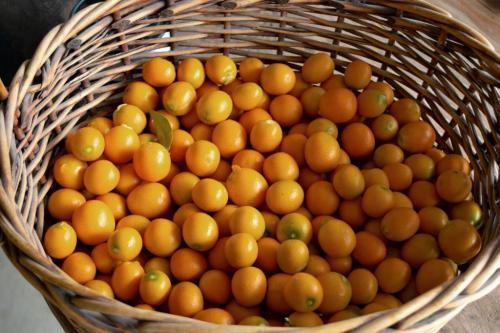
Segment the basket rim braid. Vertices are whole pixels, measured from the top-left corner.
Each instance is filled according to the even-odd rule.
[[[330,52],[340,73],[348,62],[358,58],[371,61],[375,78],[389,82],[403,97],[412,96],[422,104],[424,118],[434,125],[440,137],[438,141],[441,148],[461,152],[470,160],[476,182],[473,193],[485,213],[482,251],[459,276],[448,283],[431,290],[398,308],[319,327],[300,330],[312,332],[338,332],[352,330],[357,332],[394,331],[437,331],[470,303],[492,291],[500,282],[500,258],[499,171],[500,57],[486,38],[472,28],[458,21],[445,11],[422,0],[375,0],[353,1],[304,0],[272,1],[244,0],[239,1],[195,0],[109,0],[83,9],[66,22],[53,28],[40,43],[32,58],[21,65],[9,87],[9,97],[0,82],[0,99],[6,99],[0,107],[0,243],[14,266],[43,296],[67,332],[171,332],[180,330],[188,332],[206,332],[221,329],[215,325],[164,313],[141,310],[115,300],[104,298],[69,278],[45,253],[40,238],[44,231],[45,199],[53,184],[50,169],[59,145],[71,130],[82,122],[87,114],[111,111],[120,99],[120,93],[137,68],[148,58],[162,56],[176,61],[191,55],[203,57],[222,52],[238,60],[243,56],[257,56],[268,62],[285,61],[295,67],[309,55],[320,50]],[[252,332],[253,327],[229,326],[223,329],[228,332]],[[294,328],[271,328],[259,331],[298,330]]]

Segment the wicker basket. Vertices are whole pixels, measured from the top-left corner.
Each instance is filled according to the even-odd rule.
[[[446,285],[438,287],[395,309],[311,329],[310,332],[337,332],[351,330],[374,332],[379,330],[436,331],[466,306],[494,289],[500,281],[499,220],[499,168],[500,58],[488,41],[474,30],[451,18],[449,14],[421,0],[397,0],[332,1],[312,0],[264,1],[246,0],[236,1],[196,0],[166,1],[144,0],[111,0],[83,9],[67,22],[51,30],[40,44],[32,59],[21,66],[11,84],[9,97],[0,110],[0,223],[4,250],[20,272],[42,294],[65,329],[70,332],[180,332],[200,332],[222,330],[218,326],[164,313],[141,310],[115,300],[103,298],[69,278],[46,255],[40,241],[44,228],[45,198],[54,181],[48,171],[58,145],[73,128],[96,112],[109,112],[119,100],[121,91],[146,59],[156,56],[168,57],[176,61],[189,56],[204,58],[222,52],[236,59],[253,55],[268,62],[277,61],[289,62],[296,68],[310,54],[319,50],[330,52],[336,63],[336,69],[342,72],[348,62],[358,58],[368,61],[373,65],[375,77],[390,83],[402,97],[415,97],[424,109],[424,118],[432,123],[439,134],[439,147],[468,155],[475,179],[474,196],[485,212],[482,253],[455,279]],[[231,326],[223,328],[224,332],[251,332],[255,328]],[[291,328],[266,328],[259,331],[298,330]],[[0,96],[6,97],[6,91],[0,82]]]

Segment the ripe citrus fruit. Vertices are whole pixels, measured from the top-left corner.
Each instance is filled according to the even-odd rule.
[[[351,303],[356,304],[367,304],[373,301],[377,293],[378,288],[378,284],[377,279],[373,273],[366,269],[362,268],[357,268],[352,271],[347,277],[352,289],[352,294]]]
[[[282,242],[288,239],[297,239],[307,243],[305,244],[309,243],[312,237],[312,227],[311,223],[307,217],[299,213],[291,213],[282,217],[279,221],[276,228],[276,238],[281,242]]]
[[[189,247],[198,251],[206,251],[212,248],[218,240],[218,229],[216,221],[209,215],[205,213],[199,212],[193,214],[186,219],[182,227],[182,235],[184,240]]]
[[[326,80],[322,82],[320,86],[326,91],[329,90],[336,88],[347,88],[347,87],[344,82],[344,76],[339,74],[334,74],[331,76]]]
[[[266,199],[266,195],[268,188],[268,184],[265,178],[259,173],[253,169],[234,166],[231,173],[226,180],[226,186],[230,200],[239,206],[244,206],[246,205],[256,207],[260,206]]]
[[[258,252],[258,246],[255,237],[247,233],[237,233],[228,238],[224,246],[224,253],[228,263],[233,267],[238,268],[246,267],[250,266],[254,263],[257,258]]]
[[[472,258],[477,255],[481,248],[481,239],[476,229],[468,222],[461,220],[452,220],[440,231],[438,236],[439,246],[446,256],[458,264],[462,264],[468,261]]]
[[[234,319],[231,314],[227,311],[219,308],[207,308],[195,314],[192,318],[196,319],[216,324],[223,325],[231,325],[235,323]]]
[[[305,89],[303,93],[299,97],[302,104],[304,113],[308,115],[313,117],[318,116],[320,105],[321,98],[325,93],[327,91],[320,87],[312,86]]]
[[[160,271],[153,270],[146,273],[142,278],[139,287],[139,293],[143,301],[147,304],[153,306],[157,306],[165,302],[168,296],[171,289],[171,283],[169,278],[164,272]]]
[[[319,275],[317,278],[322,287],[324,296],[318,310],[324,313],[332,313],[340,311],[346,308],[351,299],[352,292],[350,284],[346,277],[336,272],[330,272]]]
[[[233,109],[233,102],[229,94],[225,93],[227,92],[217,90],[217,91],[208,92],[199,99],[196,105],[196,112],[200,121],[204,123],[209,125],[213,125],[227,119],[230,115]]]
[[[195,141],[195,142],[189,146],[186,152],[186,164],[189,170],[196,175],[200,177],[208,176],[214,173],[216,170],[220,161],[220,153],[217,147],[214,143],[204,140]]]
[[[301,103],[298,98],[292,95],[286,94],[284,95],[280,95],[276,97],[271,101],[270,108],[270,113],[273,119],[278,122],[281,126],[288,127],[297,124],[301,120],[303,112],[303,108]]]
[[[65,258],[71,254],[75,250],[77,242],[77,236],[75,231],[71,225],[63,221],[64,222],[59,222],[49,227],[45,234],[44,239],[44,246],[46,250],[48,255],[56,259],[61,259]]]
[[[113,232],[115,228],[115,220],[109,207],[103,202],[96,200],[89,200],[82,205],[75,209],[72,219],[72,225],[75,230],[79,240],[85,244],[90,245],[96,245],[105,242]]]
[[[334,65],[335,65],[331,57],[326,53],[316,53],[308,58],[304,63],[302,70],[302,76],[305,81],[311,83],[320,83],[324,81],[330,77],[333,73]]]
[[[141,215],[149,219],[158,217],[164,215],[169,210],[171,203],[170,195],[167,188],[163,185],[159,183],[145,183],[138,186],[129,193],[126,200],[128,209],[132,214]]]
[[[359,168],[354,165],[350,164],[345,164],[337,167],[332,178],[333,187],[338,195],[345,199],[351,200],[361,195],[365,188],[365,180],[362,173]]]
[[[357,97],[358,107],[358,111],[361,116],[368,118],[374,118],[379,116],[383,114],[388,104],[386,95],[382,91],[378,90],[369,89],[364,91]]]
[[[190,248],[181,248],[174,252],[170,259],[170,269],[174,277],[179,281],[194,281],[199,279],[208,268],[208,264],[206,259],[204,255],[199,252],[194,250]]]
[[[101,280],[96,279],[83,284],[87,287],[93,290],[102,296],[110,298],[114,298],[114,294],[112,289],[110,285],[106,282]]]
[[[230,300],[232,295],[231,290],[231,280],[227,273],[223,271],[214,269],[205,272],[201,277],[199,281],[199,287],[202,292],[205,299],[210,302],[217,305],[221,305],[226,304]]]
[[[263,235],[265,230],[265,223],[264,219],[262,215],[256,208],[249,206],[240,206],[234,210],[234,211],[230,216],[228,221],[231,234],[243,233],[247,233],[253,236],[256,240],[260,239]]]
[[[366,88],[364,89],[368,90],[372,90],[370,89],[377,90],[383,92],[386,97],[387,103],[387,105],[391,105],[393,101],[394,97],[394,92],[392,88],[388,83],[380,81],[376,82],[370,82]]]
[[[371,79],[372,73],[371,66],[367,63],[361,60],[355,60],[346,66],[344,81],[347,86],[353,89],[359,90],[365,88],[369,83]]]
[[[101,157],[104,151],[105,145],[104,137],[99,130],[92,127],[82,127],[75,132],[71,137],[70,145],[71,151],[76,158],[82,161],[94,161]]]
[[[402,126],[408,123],[418,121],[420,118],[421,112],[419,104],[415,100],[408,98],[402,98],[393,103],[390,108],[390,114],[395,117],[400,125]]]
[[[289,239],[282,242],[279,246],[277,250],[277,262],[280,269],[284,272],[290,274],[296,273],[301,271],[307,266],[309,259],[309,251],[307,245],[303,241],[296,239]]]
[[[283,137],[283,132],[280,126],[277,122],[273,120],[268,119],[259,121],[252,127],[250,134],[250,142],[253,148],[258,151],[262,153],[268,153],[278,148],[280,144]]]
[[[179,81],[184,81],[189,83],[196,89],[200,88],[205,81],[205,70],[203,65],[199,59],[193,58],[188,58],[181,61],[177,69],[177,77]],[[197,94],[200,95],[199,91]]]
[[[348,122],[355,116],[357,109],[357,101],[356,97],[352,91],[346,88],[339,88],[337,89],[326,90],[325,94],[320,99],[319,110],[318,114],[322,117],[330,120],[336,124],[340,124]]]
[[[259,268],[253,267],[245,267],[237,270],[234,274],[231,281],[231,287],[232,293],[235,299],[239,304],[247,307],[256,306],[264,300],[267,287],[267,280],[265,275]]]
[[[274,95],[281,95],[286,94],[291,91],[294,86],[296,80],[295,75],[292,69],[288,66],[284,64],[276,63],[268,66],[263,69],[261,73],[260,80],[261,85],[265,91],[269,94]]]
[[[202,310],[204,305],[203,296],[200,289],[195,283],[184,281],[177,284],[171,289],[170,294],[168,298],[168,308],[169,312],[176,315],[180,315],[190,317],[194,315]]]
[[[304,192],[301,186],[297,182],[290,180],[283,180],[275,183],[270,186],[266,193],[266,203],[270,210],[278,214],[285,214],[290,213],[298,209],[302,205],[304,198]]]
[[[70,221],[75,210],[86,202],[85,197],[79,192],[75,190],[67,188],[64,188],[57,190],[50,195],[47,203],[49,214],[54,218],[60,221]]]
[[[102,135],[105,135],[113,126],[113,121],[108,118],[102,117],[103,116],[99,116],[91,118],[87,124],[87,126],[92,127],[96,129],[101,132]]]
[[[259,83],[261,73],[264,68],[264,64],[260,59],[256,58],[246,58],[240,62],[239,69],[239,73],[242,81],[247,82],[252,82]]]
[[[331,219],[321,226],[318,233],[318,242],[322,249],[331,257],[338,258],[350,255],[356,245],[356,239],[353,229],[346,223],[337,219]]]
[[[239,123],[233,120],[229,119],[221,122],[216,125],[213,130],[211,137],[212,142],[217,146],[220,152],[221,156],[225,158],[229,158],[234,156],[245,148],[247,143],[247,134],[243,126]]]
[[[150,252],[157,256],[164,257],[169,256],[181,245],[181,232],[179,228],[176,224],[169,220],[161,218],[159,218],[150,222],[145,229],[143,238],[144,242],[144,247]]]
[[[318,132],[311,135],[307,140],[304,147],[304,155],[307,164],[312,171],[319,173],[332,171],[337,166],[340,156],[340,147],[336,139],[332,136],[325,132]]]
[[[144,82],[139,81],[135,81],[128,84],[124,92],[123,99],[124,103],[133,105],[138,107],[144,112],[148,112],[155,109],[158,104],[159,100],[159,96],[157,92],[153,87],[148,84]]]
[[[182,116],[186,114],[195,106],[196,100],[196,92],[193,86],[187,82],[179,81],[173,83],[166,88],[162,95],[162,101],[164,109],[168,112],[175,116]]]
[[[169,61],[165,59],[159,58],[153,58],[144,63],[142,67],[142,76],[145,81],[149,84],[154,87],[164,87],[170,85],[174,81],[176,77],[176,73],[174,65]]]
[[[216,180],[209,178],[205,178],[196,183],[192,189],[192,193],[191,193],[193,202],[202,210],[208,212],[215,212],[220,210],[227,204],[228,200],[228,193],[224,184]]]
[[[232,98],[236,107],[241,110],[245,111],[253,109],[257,107],[263,97],[263,91],[261,87],[257,84],[253,82],[248,82],[240,84],[236,87],[232,95]]]
[[[118,185],[120,176],[119,169],[111,162],[107,160],[99,160],[90,164],[88,168],[85,171],[83,181],[86,190],[91,193],[97,195],[101,195],[107,193],[111,191]]]
[[[284,296],[286,303],[296,311],[304,312],[313,311],[319,307],[323,301],[324,295],[323,289],[319,280],[310,274],[301,272],[293,275],[286,283],[283,290]]]
[[[421,294],[450,280],[455,276],[454,270],[449,262],[445,260],[441,259],[431,259],[423,264],[419,269],[416,275],[415,281],[416,283],[416,289],[419,294]]]
[[[139,177],[145,181],[154,182],[160,181],[167,176],[170,170],[171,162],[170,155],[167,149],[159,143],[153,142],[147,142],[149,143],[144,143],[133,153],[133,162],[134,170]]]
[[[72,154],[67,154],[58,158],[55,162],[53,168],[53,172],[54,178],[57,183],[63,187],[72,189],[79,190],[83,187],[83,178],[85,171],[87,168],[87,163],[78,159]]]
[[[306,206],[311,213],[315,215],[331,215],[336,212],[339,206],[340,199],[331,182],[320,180],[310,185],[306,192],[305,201],[306,199]]]
[[[84,284],[94,279],[96,272],[96,267],[90,256],[83,252],[75,252],[66,257],[62,265],[62,270],[77,282],[81,284]]]
[[[401,128],[398,133],[397,140],[398,145],[405,150],[411,153],[422,153],[431,148],[434,143],[436,139],[436,135],[434,130],[430,124],[424,121],[416,121],[408,123]]]
[[[401,250],[401,257],[408,263],[413,267],[417,268],[427,261],[433,259],[437,259],[440,253],[437,241],[434,237],[428,234],[420,233],[413,236],[405,242]]]
[[[108,250],[111,257],[116,260],[126,261],[130,261],[137,257],[142,249],[142,239],[141,235],[137,230],[130,227],[123,227],[112,233],[107,242]]]
[[[124,197],[119,194],[112,192],[110,192],[99,196],[95,198],[105,203],[111,210],[114,218],[117,221],[121,219],[127,215],[127,210],[126,201]]]
[[[282,152],[278,152],[271,155],[264,160],[263,165],[263,173],[267,180],[271,183],[282,180],[296,180],[299,175],[299,169],[297,164],[293,157],[286,153]]]
[[[207,75],[210,80],[216,84],[228,85],[229,84],[236,79],[237,73],[237,69],[235,64],[233,60],[226,56],[222,55],[217,55],[208,59],[205,65],[205,70]]]
[[[113,122],[114,126],[124,125],[130,128],[139,134],[145,129],[147,121],[145,115],[143,111],[134,105],[120,104],[113,113]],[[106,133],[103,134],[106,135]]]

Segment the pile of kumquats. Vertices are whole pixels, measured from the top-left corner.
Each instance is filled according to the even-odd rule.
[[[434,127],[422,119],[418,101],[407,98],[395,99],[392,87],[385,82],[372,82],[372,68],[359,59],[346,66],[344,75],[334,74],[334,63],[328,54],[318,53],[308,57],[299,73],[284,63],[265,64],[257,58],[246,58],[237,66],[229,56],[215,55],[203,63],[194,57],[181,61],[177,68],[168,60],[155,58],[142,65],[142,81],[134,81],[124,90],[123,101],[109,117],[95,117],[66,137],[65,154],[58,157],[53,165],[53,176],[59,187],[48,196],[48,211],[56,223],[47,228],[44,238],[45,250],[71,278],[105,297],[115,298],[143,310],[155,310],[220,324],[291,326],[314,326],[394,308],[457,276],[459,267],[477,255],[482,245],[478,229],[482,212],[471,193],[470,163],[462,156],[437,149]]]

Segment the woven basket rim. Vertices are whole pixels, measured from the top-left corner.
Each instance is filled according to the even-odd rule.
[[[425,0],[371,0],[371,1],[384,4],[394,3],[403,6],[410,4],[416,7],[422,6],[433,11],[434,18],[443,23],[448,24],[461,30],[468,42],[473,43],[477,43],[481,51],[486,52],[489,56],[493,57],[496,62],[500,64],[500,50],[496,50],[492,43],[479,31],[475,28],[461,22],[450,13],[444,9],[433,4]],[[47,37],[56,30],[57,32],[65,30],[63,28],[68,26],[77,28],[72,31],[72,36],[67,36],[65,40],[66,42],[87,27],[83,24],[77,25],[82,22],[82,18],[86,16],[91,12],[96,16],[109,10],[116,4],[124,0],[106,0],[89,6],[81,10],[67,20],[67,21],[55,26],[45,37]],[[0,77],[0,101],[8,99],[8,91]],[[17,79],[19,70],[27,63],[32,63],[36,58],[34,57],[24,62],[14,77]],[[45,38],[38,45],[36,50],[41,49]],[[205,1],[194,0],[193,3],[203,2]],[[12,80],[10,85],[15,84],[14,80]],[[237,0],[224,2],[239,2]],[[34,55],[38,55],[37,50]],[[284,4],[289,1],[283,1]]]
[[[66,22],[53,28],[40,43],[32,59],[26,61],[21,65],[9,87],[10,93],[8,97],[2,90],[2,84],[0,79],[0,99],[7,97],[6,101],[0,105],[0,140],[7,145],[0,146],[0,165],[4,177],[0,179],[0,243],[4,235],[4,249],[16,267],[32,285],[36,287],[46,299],[55,299],[57,292],[56,288],[48,288],[27,273],[27,267],[35,274],[42,275],[49,284],[53,282],[57,284],[59,280],[56,273],[48,271],[44,266],[50,262],[43,254],[34,252],[26,242],[37,236],[34,230],[32,235],[17,227],[24,222],[19,219],[15,207],[9,206],[14,196],[9,149],[15,149],[16,141],[13,134],[14,120],[23,109],[25,96],[33,89],[33,82],[44,65],[57,50],[60,45],[64,45],[83,32],[99,19],[121,8],[145,2],[155,4],[147,0],[109,0],[86,7]],[[428,306],[427,313],[431,314],[442,308],[444,304],[432,304],[433,300],[443,295],[448,296],[448,300],[454,307],[434,316],[435,322],[443,325],[470,302],[482,296],[500,284],[500,235],[496,234],[460,278],[463,283],[470,283],[461,301],[453,296],[458,287],[454,284],[448,284],[434,289],[418,297],[411,307],[395,312],[374,314],[323,327],[338,330],[360,326],[359,332],[369,332],[376,328],[386,328],[393,325],[395,313],[413,313],[412,309]],[[500,81],[500,55],[483,35],[475,29],[457,20],[444,10],[423,0],[368,0],[368,2],[390,7],[432,20],[467,46],[482,54],[490,60],[492,73],[488,78],[498,86]],[[179,323],[179,317],[160,313],[151,313],[133,308],[118,301],[110,301],[97,298],[93,292],[73,282],[69,281],[61,287],[77,291],[80,296],[73,299],[71,304],[82,309],[90,309],[112,314],[118,309],[123,315],[152,321],[139,326],[145,330],[166,329],[163,325],[154,321],[171,320],[186,328],[199,327],[210,329],[210,325],[187,319]],[[180,0],[164,15],[177,15],[197,6],[214,1],[207,0]],[[410,317],[402,322],[401,328],[412,328],[413,323],[421,323],[426,311]],[[243,0],[245,1],[226,1],[225,3],[236,3],[236,8],[251,6],[264,1]],[[89,323],[80,323],[83,328],[97,329]],[[60,311],[69,311],[67,305],[59,303]],[[300,5],[301,1],[292,1],[290,5]],[[242,328],[236,332],[251,331]],[[443,323],[445,316],[452,316]],[[320,327],[311,331],[323,331]],[[10,224],[3,219],[12,219]],[[346,6],[345,2],[334,2]],[[471,279],[479,279],[474,284]],[[22,253],[23,258],[16,258]],[[497,214],[494,219],[500,219]],[[424,322],[420,327],[426,327]],[[279,330],[271,327],[272,331]]]

